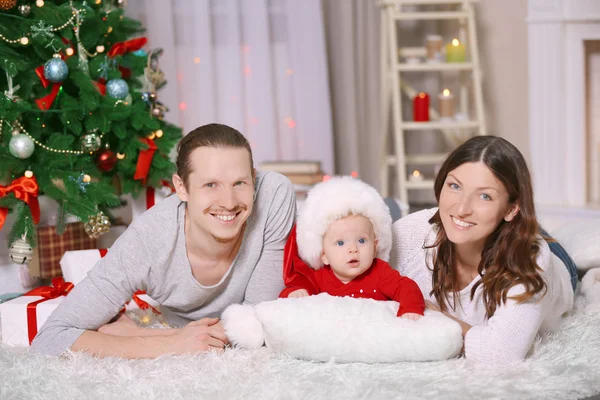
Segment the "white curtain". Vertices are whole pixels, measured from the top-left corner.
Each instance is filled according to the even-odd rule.
[[[185,133],[198,126],[213,122],[225,123],[241,131],[250,140],[257,166],[263,161],[292,160],[321,160],[325,173],[334,173],[333,139],[322,8],[321,0],[129,0],[126,11],[129,16],[141,20],[146,27],[150,47],[165,49],[159,63],[169,82],[158,94],[159,100],[170,108],[167,119],[183,128]]]

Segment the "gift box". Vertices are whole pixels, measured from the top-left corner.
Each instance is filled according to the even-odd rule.
[[[29,346],[38,332],[48,318],[74,286],[70,283],[63,280],[63,278],[54,278],[52,281],[52,286],[45,286],[37,288],[25,294],[25,295],[0,304],[0,326],[2,334],[2,342],[7,345],[14,346]]]
[[[132,219],[134,220],[155,205],[159,203],[174,193],[174,189],[164,182],[164,186],[159,189],[157,189],[150,187],[146,187],[144,194],[134,199],[132,203]]]
[[[59,235],[56,231],[56,226],[50,226],[38,227],[37,232],[37,240],[39,253],[40,277],[45,279],[49,278],[53,278],[61,275],[61,270],[60,261],[64,254],[68,251],[95,249],[97,245],[96,239],[90,238],[85,231],[83,222],[68,224],[63,234]]]
[[[66,251],[59,262],[62,274],[66,281],[71,282],[76,285],[84,279],[87,275],[87,274],[107,252],[107,249],[96,249],[92,250]]]
[[[60,262],[63,276],[67,281],[76,285],[84,279],[89,271],[94,267],[99,260],[107,254],[108,249],[96,249],[92,250],[70,251],[65,253]],[[144,310],[151,309],[159,314],[159,304],[142,291],[137,291],[133,296],[132,300],[126,306],[127,309],[135,309],[139,308]]]

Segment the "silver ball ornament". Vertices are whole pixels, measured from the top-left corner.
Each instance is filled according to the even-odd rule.
[[[9,146],[9,150],[11,154],[15,157],[22,159],[28,158],[33,154],[35,147],[33,140],[29,136],[20,133],[15,135],[10,139]]]
[[[159,108],[156,107],[152,109],[152,115],[160,119],[164,117],[164,115],[163,111]]]
[[[100,136],[94,133],[88,133],[90,134],[86,134],[81,137],[81,149],[84,151],[92,153],[93,152],[97,151],[101,146],[101,140]]]
[[[44,76],[51,82],[55,83],[59,83],[65,80],[68,75],[68,67],[66,63],[61,59],[55,57],[45,63],[44,68]]]
[[[23,239],[17,239],[11,244],[9,251],[9,255],[12,262],[16,264],[23,264],[28,262],[32,260],[33,254],[33,250],[32,246]]]
[[[21,4],[23,5],[19,5],[18,10],[22,17],[27,17],[30,15],[31,11],[31,6],[26,4]]]
[[[111,97],[115,99],[124,100],[128,96],[129,92],[129,88],[127,82],[121,79],[114,79],[109,81],[106,85],[106,93]]]

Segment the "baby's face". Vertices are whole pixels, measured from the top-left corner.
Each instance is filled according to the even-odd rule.
[[[349,282],[369,269],[375,256],[377,243],[372,225],[369,219],[360,215],[344,217],[332,223],[324,236],[322,263],[329,265],[338,279],[345,283]]]

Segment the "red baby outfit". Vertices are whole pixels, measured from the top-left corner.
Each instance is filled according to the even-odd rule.
[[[314,270],[301,260],[298,254],[296,242],[296,228],[294,227],[290,233],[284,252],[284,281],[287,287],[281,292],[280,297],[284,298],[297,289],[306,289],[310,295],[325,293],[335,296],[345,296],[357,298],[369,298],[377,300],[393,300],[399,302],[400,306],[397,315],[400,316],[406,313],[414,313],[423,315],[425,307],[423,296],[418,286],[412,279],[402,276],[386,262],[380,259],[376,258],[370,268],[365,272],[351,281],[345,284],[338,279],[329,266],[325,266],[318,270]]]

